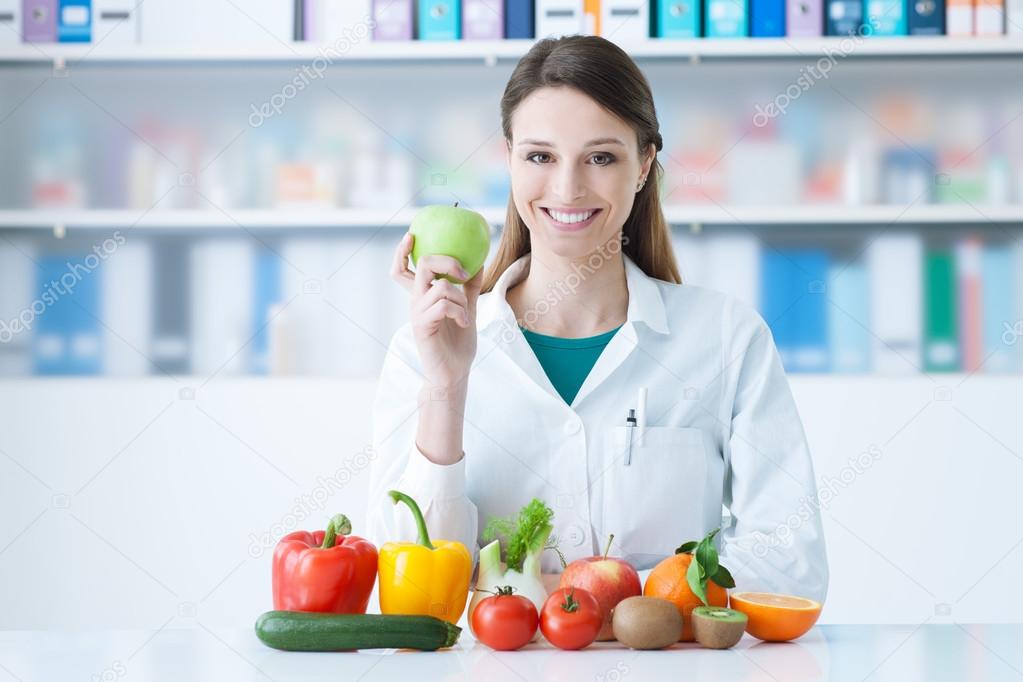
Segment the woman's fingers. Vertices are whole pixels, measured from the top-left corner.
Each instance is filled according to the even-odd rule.
[[[438,279],[431,286],[429,291],[413,305],[420,310],[425,310],[439,300],[446,299],[451,301],[459,305],[468,310],[468,300],[466,294],[456,286],[446,280]]]
[[[415,275],[408,267],[409,255],[412,249],[414,237],[411,233],[406,232],[395,251],[391,271],[392,278],[407,290],[412,290],[415,279]]]
[[[467,300],[467,309],[475,313],[477,301],[480,294],[484,277],[484,272],[485,268],[481,267],[477,274],[469,280],[465,282],[462,288]]]
[[[449,256],[435,254],[420,257],[417,264],[414,288],[417,294],[424,295],[429,289],[430,284],[437,275],[446,274],[460,281],[467,278],[468,274],[463,271],[457,259]]]
[[[452,319],[457,324],[462,327],[467,327],[469,323],[467,313],[463,307],[447,299],[441,299],[425,310],[423,314],[419,316],[420,323],[424,326],[434,328],[445,319]]]

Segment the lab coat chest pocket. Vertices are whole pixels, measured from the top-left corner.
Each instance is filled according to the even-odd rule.
[[[606,460],[608,468],[604,478],[607,501],[604,508],[604,525],[607,532],[612,532],[621,537],[625,553],[637,555],[670,555],[680,543],[691,538],[682,536],[702,526],[707,473],[706,446],[701,428],[647,426],[643,447],[638,445],[638,438],[634,432],[630,465],[625,463],[629,427],[620,426],[611,428],[607,444],[610,449]]]

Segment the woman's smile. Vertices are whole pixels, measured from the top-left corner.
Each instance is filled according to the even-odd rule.
[[[559,231],[568,232],[576,232],[591,226],[603,209],[562,209],[541,207],[541,211],[552,226]]]

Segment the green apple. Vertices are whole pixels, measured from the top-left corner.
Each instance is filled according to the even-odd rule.
[[[439,205],[427,206],[420,210],[412,221],[409,231],[414,237],[411,255],[414,264],[418,264],[419,258],[425,255],[445,255],[457,259],[470,278],[476,275],[484,263],[489,251],[490,241],[490,229],[484,218],[478,213],[458,206],[456,201],[455,206]],[[454,283],[462,283],[461,279],[446,275],[438,275]]]

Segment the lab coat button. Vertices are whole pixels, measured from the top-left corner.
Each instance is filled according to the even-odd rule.
[[[563,538],[573,546],[581,546],[585,540],[583,531],[578,525],[570,525],[564,531]]]
[[[573,419],[565,423],[564,428],[564,433],[569,436],[573,435],[579,432],[581,426],[578,420]]]

